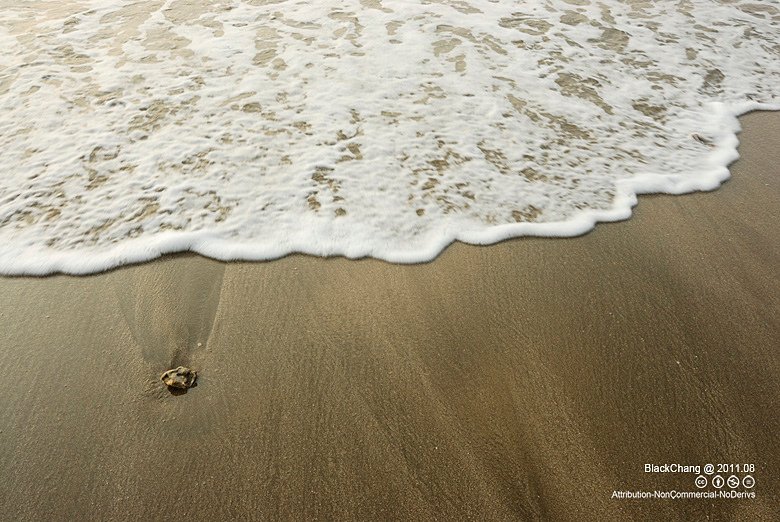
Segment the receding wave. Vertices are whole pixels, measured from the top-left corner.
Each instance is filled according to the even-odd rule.
[[[488,0],[161,1],[69,0],[0,3],[0,273],[92,272],[178,250],[194,250],[219,259],[268,259],[294,252],[355,257],[372,256],[400,263],[430,260],[454,239],[484,244],[519,235],[567,236],[583,233],[599,221],[627,218],[639,192],[677,193],[713,189],[728,177],[727,165],[736,158],[737,114],[756,108],[775,109],[780,98],[780,3],[773,1],[542,0],[531,2],[499,2]]]

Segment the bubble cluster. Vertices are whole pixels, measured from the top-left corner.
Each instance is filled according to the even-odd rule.
[[[268,259],[294,252],[355,257],[372,256],[396,262],[428,261],[455,239],[484,244],[519,235],[563,236],[583,233],[599,221],[628,218],[637,193],[655,191],[675,193],[716,188],[728,175],[727,164],[736,157],[736,115],[752,108],[775,108],[780,98],[780,2],[684,0],[680,1],[548,0],[503,3],[490,0],[337,0],[309,1],[221,0],[69,0],[0,3],[0,273],[90,272],[179,250],[193,250],[222,259]]]

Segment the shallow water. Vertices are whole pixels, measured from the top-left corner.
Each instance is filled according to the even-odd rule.
[[[736,114],[780,102],[780,1],[626,1],[550,0],[529,2],[457,1],[222,1],[181,0],[128,2],[89,0],[0,3],[0,273],[88,272],[158,256],[162,252],[192,249],[217,258],[270,259],[296,250],[322,255],[373,256],[403,263],[430,259],[454,239],[484,244],[519,235],[574,235],[588,230],[597,221],[627,218],[637,192],[659,191],[675,193],[716,188],[728,175],[727,164],[736,157]]]

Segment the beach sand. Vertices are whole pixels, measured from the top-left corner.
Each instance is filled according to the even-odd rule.
[[[743,117],[742,158],[732,167],[733,179],[713,193],[643,197],[629,222],[599,225],[592,233],[573,239],[518,239],[487,247],[454,244],[432,263],[407,267],[374,260],[321,259],[298,255],[267,263],[220,263],[186,253],[89,277],[0,278],[0,518],[8,520],[301,519],[694,519],[770,520],[780,504],[780,385],[780,277],[780,114],[756,113]],[[613,490],[696,491],[693,474],[644,474],[645,463],[703,465],[707,463],[755,463],[755,499],[687,500],[613,500]],[[163,370],[183,363],[199,371],[198,385],[182,395],[171,395],[158,379]]]

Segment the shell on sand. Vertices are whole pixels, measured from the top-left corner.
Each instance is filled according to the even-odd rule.
[[[161,379],[167,387],[180,389],[187,389],[193,386],[197,378],[197,372],[187,367],[179,366],[180,367],[168,370],[162,374]]]

